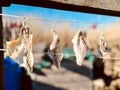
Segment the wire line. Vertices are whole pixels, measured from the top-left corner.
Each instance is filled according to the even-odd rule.
[[[24,18],[28,18],[29,20],[39,20],[39,21],[47,21],[47,22],[79,23],[79,24],[91,24],[91,23],[96,23],[96,24],[106,24],[106,23],[98,23],[99,22],[65,21],[65,20],[50,20],[50,19],[41,19],[41,18],[36,18],[34,17],[34,18],[33,17],[29,17],[29,16],[18,16],[18,15],[11,15],[11,14],[0,14],[1,16],[14,17],[14,18],[24,19]],[[112,24],[112,23],[109,23],[109,24]],[[108,24],[108,23],[107,23]]]

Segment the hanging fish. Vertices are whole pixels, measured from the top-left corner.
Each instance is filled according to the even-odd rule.
[[[78,31],[78,32],[74,37],[72,40],[73,45],[73,49],[75,53],[76,59],[77,66],[78,65],[82,65],[82,63],[86,55],[88,49],[88,45],[87,45],[85,40],[84,39],[82,31]]]
[[[107,55],[108,50],[107,52],[107,46],[106,41],[103,34],[100,34],[99,45],[99,49],[102,56],[104,57],[108,56]],[[104,59],[103,60],[104,62]]]
[[[31,32],[29,27],[25,27],[25,32],[24,39],[25,53],[24,58],[23,56],[24,62],[25,63],[27,70],[28,68],[28,72],[32,72],[33,71],[33,67],[34,61],[32,50],[32,39],[33,35],[32,32]]]
[[[6,42],[6,54],[12,58],[13,59],[17,61],[17,62],[19,61],[15,58],[18,56],[19,56],[20,52],[23,50],[24,46],[24,39],[23,41],[24,33],[24,29],[23,31],[21,28],[19,37],[15,40],[13,40]]]
[[[56,31],[53,31],[53,40],[50,46],[48,53],[48,55],[52,60],[55,66],[58,68],[61,66],[61,61],[63,57],[63,55],[61,51],[60,50],[60,40],[59,36],[58,36]]]

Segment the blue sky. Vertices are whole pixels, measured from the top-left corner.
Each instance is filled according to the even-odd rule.
[[[80,12],[67,11],[54,9],[50,9],[41,7],[36,7],[21,5],[12,4],[10,7],[3,7],[3,13],[8,14],[23,16],[29,16],[40,17],[42,19],[58,20],[62,20],[73,21],[88,22],[103,23],[104,27],[105,26],[104,24],[108,23],[112,23],[113,21],[113,23],[119,19],[118,17],[108,16],[96,14],[91,14]]]
[[[64,20],[78,21],[91,22],[112,22],[116,20],[117,20],[118,17],[108,16],[103,15],[91,14],[79,12],[65,11],[61,10],[51,9],[39,7],[35,7],[22,5],[17,5],[13,4],[9,7],[3,7],[3,13],[17,15],[23,16],[26,15],[31,15],[43,18],[44,19],[49,19]]]

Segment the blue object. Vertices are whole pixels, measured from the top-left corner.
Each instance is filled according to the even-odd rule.
[[[95,58],[92,52],[93,51],[88,50],[86,56],[87,57],[89,61],[94,62],[95,60]]]
[[[20,80],[21,76],[20,78],[21,74],[21,69],[17,63],[8,56],[4,58],[4,68],[5,82],[5,90],[20,90]]]
[[[64,54],[63,58],[66,59],[67,59],[71,58],[71,54],[72,55],[75,55],[74,51],[72,51],[74,50],[68,47],[64,47],[63,49],[62,47],[62,51]],[[72,56],[72,57],[73,57],[74,56]]]

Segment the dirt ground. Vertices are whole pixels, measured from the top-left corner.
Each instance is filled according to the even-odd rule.
[[[76,61],[64,60],[62,62],[62,67],[58,70],[53,69],[49,68],[44,68],[40,70],[34,70],[34,73],[32,74],[33,80],[32,78],[33,82],[33,90],[92,90],[92,63],[88,61],[84,60],[83,65],[81,66],[77,66],[75,62]]]

